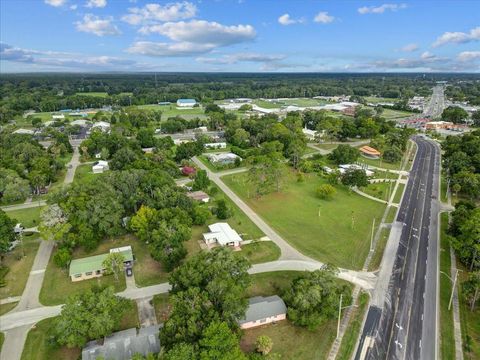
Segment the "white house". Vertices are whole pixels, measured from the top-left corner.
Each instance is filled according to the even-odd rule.
[[[194,99],[178,99],[176,105],[177,103],[177,107],[194,107],[192,106],[196,105],[196,100]]]
[[[203,236],[204,240],[207,245],[213,245],[217,244],[221,246],[228,246],[239,247],[242,239],[238,233],[233,229],[232,229],[228,223],[215,223],[208,226],[210,231],[209,233],[204,233]]]
[[[100,122],[97,122],[92,125],[92,129],[98,128],[99,129],[103,132],[109,132],[111,127],[110,123],[102,121],[98,121]]]
[[[210,162],[223,165],[233,164],[236,160],[237,158],[241,158],[237,155],[232,153],[220,153],[216,154],[208,154],[207,156],[210,161]]]
[[[109,170],[109,166],[108,161],[100,160],[99,161],[95,163],[92,167],[92,172],[95,173],[102,173],[105,171]]]
[[[306,138],[311,141],[315,140],[316,137],[318,133],[318,131],[307,129],[306,127],[302,129],[302,131]]]
[[[19,134],[30,135],[34,135],[34,131],[33,130],[20,128],[20,129],[15,130],[13,133],[14,134]]]
[[[204,146],[207,149],[225,149],[227,147],[227,143],[225,142],[220,142],[216,143],[205,143]]]

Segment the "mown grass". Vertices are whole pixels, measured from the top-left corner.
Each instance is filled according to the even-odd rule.
[[[393,199],[393,203],[399,204],[402,198],[403,193],[405,189],[405,184],[401,183],[399,183],[395,194]]]
[[[459,263],[457,263],[457,267],[463,272],[459,272],[459,292],[460,312],[464,359],[467,360],[476,360],[480,359],[480,307],[477,302],[475,310],[471,311],[463,291],[463,282],[468,279],[468,270]]]
[[[19,223],[21,223],[23,227],[28,228],[38,226],[40,222],[40,216],[41,210],[45,207],[35,207],[17,210],[9,211],[5,213],[12,219],[14,219]]]
[[[380,236],[378,240],[372,257],[369,265],[368,268],[369,271],[374,271],[378,269],[382,260],[384,251],[389,238],[390,230],[389,228],[383,228],[380,233]]]
[[[280,257],[281,253],[280,249],[274,242],[270,241],[260,241],[241,246],[241,251],[237,252],[237,254],[247,257],[252,264],[267,262],[276,260]]]
[[[291,244],[305,254],[321,261],[341,267],[357,269],[361,268],[369,251],[371,226],[373,218],[380,219],[385,209],[385,205],[358,195],[343,186],[337,186],[337,191],[332,200],[321,200],[316,195],[316,190],[319,185],[325,184],[326,180],[312,174],[307,175],[304,182],[298,182],[293,174],[286,176],[284,188],[279,192],[275,192],[264,196],[258,199],[249,197],[253,192],[245,174],[238,174],[226,176],[222,178],[228,186],[240,196],[252,209],[276,230]]]

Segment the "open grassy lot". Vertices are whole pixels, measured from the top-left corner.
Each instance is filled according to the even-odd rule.
[[[18,302],[13,302],[15,303],[9,303],[0,305],[0,316],[5,314],[7,313],[17,306]]]
[[[397,212],[397,208],[392,206],[392,207],[389,208],[385,221],[385,223],[392,223],[395,219],[395,217]]]
[[[368,306],[368,301],[369,297],[367,293],[362,293],[359,298],[357,303],[358,307],[354,308],[348,327],[343,337],[339,352],[336,359],[339,360],[349,360],[354,352],[356,343],[360,332],[364,316]]]
[[[4,278],[6,285],[0,288],[0,298],[5,298],[15,296],[20,296],[23,292],[40,243],[39,236],[35,234],[33,235],[23,237],[23,251],[22,246],[18,246],[12,251],[6,254],[2,262],[3,266],[7,266],[9,270]],[[25,256],[22,256],[24,251]]]
[[[1,351],[5,338],[5,336],[3,332],[0,332],[0,351]]]
[[[292,105],[300,107],[319,106],[327,104],[328,102],[324,100],[319,99],[307,98],[293,98],[289,99],[282,99],[281,102],[285,105]]]
[[[323,150],[332,150],[338,147],[340,145],[338,144],[326,143],[323,143],[319,144],[315,144],[315,148],[316,147]]]
[[[276,260],[280,257],[281,253],[279,248],[274,242],[270,241],[260,241],[241,246],[242,250],[236,254],[242,255],[248,258],[252,264],[267,262]]]
[[[37,323],[28,333],[21,359],[24,360],[49,360],[53,359],[74,360],[81,358],[81,348],[54,347],[49,343],[49,339],[54,329],[56,317],[43,320]],[[119,328],[114,331],[118,331],[138,326],[138,314],[137,307],[134,301],[131,301],[131,307],[122,319]]]
[[[396,120],[406,118],[413,115],[414,113],[403,111],[388,109],[384,108],[384,110],[381,116],[388,120]]]
[[[401,165],[400,162],[395,163],[391,163],[384,161],[381,159],[372,159],[361,156],[359,156],[357,160],[358,163],[364,164],[390,170],[399,170]]]
[[[440,275],[440,335],[441,343],[440,341],[441,359],[455,359],[455,344],[453,322],[453,310],[447,310],[452,288],[451,280],[446,275],[441,273]],[[450,277],[450,268],[451,264],[450,257],[450,246],[448,237],[446,233],[448,226],[448,213],[441,213],[441,228],[440,239],[441,243],[440,254],[440,271],[449,275]]]
[[[162,111],[162,120],[166,120],[170,117],[180,116],[186,119],[191,119],[197,117],[201,119],[205,119],[208,117],[204,114],[204,110],[202,107],[184,108],[177,108],[176,104],[166,105],[148,104],[150,105],[141,105],[137,107],[140,109],[145,109],[158,111]]]
[[[247,291],[247,297],[262,296],[269,296],[277,294],[280,295],[284,293],[291,286],[291,282],[302,274],[304,272],[296,271],[279,271],[275,272],[271,272],[261,273],[251,275],[252,282],[250,286]]]
[[[388,228],[383,228],[381,231],[380,235],[368,268],[369,271],[374,271],[378,269],[380,265],[383,255],[388,239],[390,233],[390,229]]]
[[[398,174],[392,172],[388,170],[376,170],[374,173],[373,178],[380,179],[390,179],[395,180],[398,178]]]
[[[375,103],[373,104],[380,103],[394,103],[398,101],[399,101],[399,99],[393,98],[375,97],[366,97],[363,99],[369,103]]]
[[[253,104],[254,104],[260,107],[270,109],[281,108],[283,105],[284,104],[280,102],[268,101],[259,99],[255,99],[254,101],[253,99]]]
[[[405,184],[401,183],[399,183],[395,194],[394,197],[393,202],[396,203],[400,203],[400,202],[402,198],[403,193],[405,189]]]
[[[314,192],[319,185],[326,183],[326,180],[312,174],[306,176],[304,182],[297,182],[293,172],[287,176],[285,187],[281,192],[268,194],[259,199],[249,198],[248,194],[253,193],[250,188],[250,184],[246,182],[245,174],[230,175],[223,178],[226,184],[230,187],[255,211],[283,236],[286,240],[303,253],[324,262],[331,263],[340,267],[360,269],[369,251],[371,225],[374,217],[379,221],[386,206],[353,193],[341,185],[337,185],[337,193],[331,201],[320,200]]]
[[[389,196],[393,190],[394,184],[396,183],[392,182],[379,182],[375,183],[371,183],[367,186],[360,189],[363,192],[379,199],[387,201]]]
[[[31,208],[16,210],[5,212],[11,218],[22,224],[26,228],[34,227],[39,225],[40,221],[40,216],[41,210],[45,207],[35,207]]]
[[[76,168],[75,173],[74,180],[78,182],[78,181],[82,181],[86,179],[94,178],[94,177],[99,174],[94,174],[92,171],[92,164],[84,164],[80,165]]]

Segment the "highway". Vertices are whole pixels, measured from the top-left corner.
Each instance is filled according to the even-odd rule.
[[[445,106],[444,90],[443,86],[439,85],[433,88],[432,95],[429,102],[425,108],[423,112],[423,116],[429,117],[433,119],[439,118],[442,113]]]
[[[386,269],[380,269],[379,281],[373,295],[355,358],[360,359],[407,359],[412,360],[437,358],[437,294],[438,264],[438,203],[440,160],[440,149],[436,143],[417,135],[414,139],[418,148],[417,153],[403,199],[394,224],[400,230],[392,232],[387,245],[397,249],[392,253],[392,265],[388,269],[387,249],[382,264]],[[387,279],[382,284],[382,278]]]

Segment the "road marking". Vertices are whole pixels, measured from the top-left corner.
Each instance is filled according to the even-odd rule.
[[[43,273],[47,270],[45,269],[41,269],[39,270],[35,270],[30,272],[31,276],[32,275]]]

